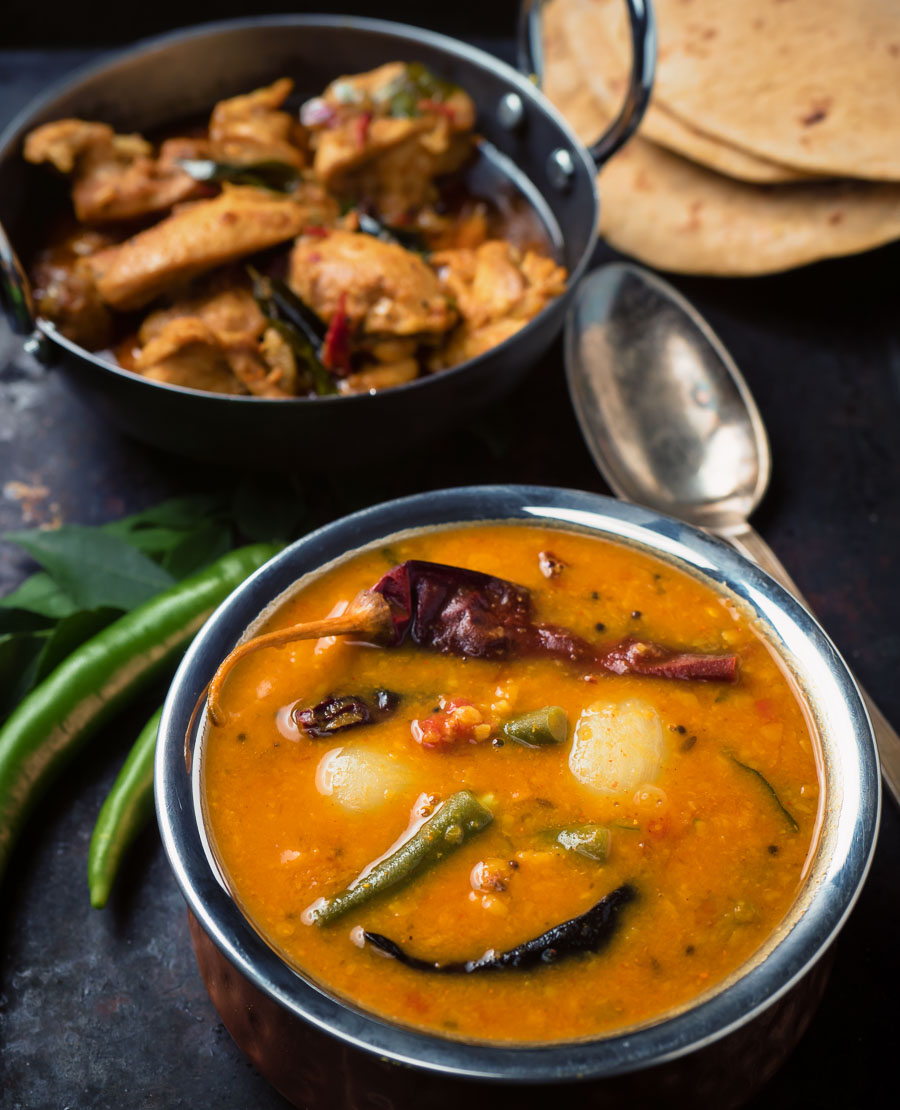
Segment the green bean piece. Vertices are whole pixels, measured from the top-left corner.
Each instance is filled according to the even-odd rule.
[[[99,909],[106,905],[121,862],[133,841],[149,822],[153,812],[153,769],[157,735],[162,712],[160,708],[150,719],[141,731],[99,813],[90,844],[88,858],[88,882],[92,907]]]
[[[519,715],[508,720],[502,726],[502,731],[507,738],[527,747],[536,747],[551,744],[563,743],[568,735],[568,724],[566,711],[561,706],[547,706],[540,709]]]
[[[332,897],[319,899],[303,912],[303,921],[308,924],[326,925],[349,911],[365,904],[378,894],[405,882],[424,868],[435,864],[489,824],[493,818],[492,813],[482,805],[471,791],[463,790],[448,798],[400,848],[365,871],[343,891]]]
[[[733,762],[744,771],[754,776],[761,784],[769,794],[789,825],[793,832],[799,832],[799,824],[782,802],[776,791],[760,771],[740,761],[736,757],[732,756]]]
[[[607,827],[597,824],[585,824],[567,827],[557,830],[554,838],[556,843],[567,851],[574,852],[598,862],[603,862],[607,859],[610,849],[611,834]]]

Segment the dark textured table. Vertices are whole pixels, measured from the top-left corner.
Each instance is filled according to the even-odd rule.
[[[227,1110],[286,1106],[240,1055],[213,1010],[195,968],[183,905],[154,830],[142,837],[107,910],[93,911],[86,896],[85,861],[93,820],[131,739],[152,705],[152,698],[115,722],[55,789],[27,828],[0,900],[0,1107],[23,1108],[218,1107]],[[742,368],[768,425],[774,457],[773,486],[755,522],[788,567],[838,646],[890,719],[900,722],[900,601],[896,584],[900,546],[900,329],[897,296],[900,249],[896,247],[786,275],[753,281],[675,280],[708,316]],[[229,480],[211,469],[188,465],[123,439],[71,399],[59,377],[36,369],[4,329],[0,339],[0,531],[53,520],[97,523],[168,496],[216,487]],[[769,1110],[886,1105],[895,1101],[892,1063],[897,1027],[900,819],[886,800],[880,841],[867,885],[839,940],[833,975],[820,1010],[791,1060],[750,1106]],[[439,486],[487,481],[537,482],[604,491],[577,431],[564,386],[560,351],[556,348],[518,391],[476,425],[414,457],[343,478],[309,474],[300,482],[312,523],[321,523],[365,502]],[[0,119],[5,120],[48,82],[88,55],[87,51],[0,51]],[[31,568],[16,548],[0,546],[0,593],[14,586]],[[21,499],[26,485],[38,496]]]

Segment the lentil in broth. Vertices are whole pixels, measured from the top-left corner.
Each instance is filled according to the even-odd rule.
[[[389,649],[314,640],[253,653],[236,666],[223,693],[227,722],[207,730],[202,767],[205,808],[214,850],[244,912],[282,956],[321,987],[387,1019],[452,1036],[512,1042],[547,1042],[594,1036],[657,1018],[706,991],[739,967],[770,936],[797,894],[817,827],[819,802],[817,746],[798,697],[771,649],[741,606],[672,565],[622,545],[574,532],[511,524],[485,524],[407,535],[350,556],[297,591],[268,619],[267,630],[322,617],[408,558],[430,560],[499,575],[532,590],[537,619],[567,627],[590,641],[608,645],[630,636],[694,652],[737,653],[740,671],[736,683],[611,674],[543,656],[495,661],[435,654],[409,643]],[[307,924],[302,915],[316,899],[337,893],[400,840],[422,795],[444,800],[463,789],[471,790],[493,814],[493,822],[434,865],[326,925]],[[638,897],[620,910],[612,940],[600,951],[534,967],[467,974],[440,974],[405,967],[362,940],[362,929],[389,937],[414,956],[444,964],[510,949],[583,912],[626,882]],[[661,725],[662,759],[649,780],[604,794],[574,775],[573,734],[590,706],[635,713]],[[328,695],[362,695],[371,705],[379,688],[399,694],[399,706],[373,723],[315,739],[293,723],[291,708],[314,706]],[[551,704],[568,713],[568,739],[529,749],[503,736],[504,719]],[[469,740],[428,748],[417,742],[412,722],[446,718],[451,698],[470,701],[488,730],[473,725]],[[558,829],[588,823],[608,828],[608,856],[602,861],[560,847]],[[358,755],[365,770],[362,781],[346,782]]]

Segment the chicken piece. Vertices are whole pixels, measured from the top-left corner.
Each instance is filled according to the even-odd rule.
[[[490,240],[473,249],[465,248],[435,252],[429,260],[437,272],[442,286],[456,301],[464,321],[476,327],[507,317],[529,320],[565,289],[566,272],[551,259],[530,250],[522,252],[506,240]]]
[[[416,221],[416,227],[426,240],[432,251],[465,248],[477,248],[491,237],[487,206],[482,200],[468,199],[453,216],[426,209]]]
[[[39,254],[30,273],[38,315],[52,322],[63,335],[88,350],[96,350],[106,347],[112,341],[113,323],[111,313],[102,301],[86,260],[93,253],[110,245],[114,241],[97,230],[80,229],[58,240]]]
[[[27,135],[25,146],[25,159],[33,163],[49,162],[63,173],[73,175],[72,198],[77,219],[86,223],[128,221],[165,211],[174,205],[200,193],[202,186],[194,180],[170,158],[156,158],[150,145],[140,135],[116,135],[108,125],[73,119],[66,119],[44,125]]]
[[[260,352],[265,362],[271,369],[269,377],[272,382],[291,395],[295,396],[307,390],[304,377],[297,365],[296,357],[292,348],[282,335],[273,327],[267,327],[260,342]]]
[[[33,165],[48,162],[63,174],[73,173],[80,157],[93,148],[110,147],[114,137],[113,128],[106,124],[70,118],[46,124],[30,132],[26,137],[24,147],[24,158]]]
[[[115,309],[128,310],[142,307],[166,290],[218,266],[293,238],[309,225],[332,223],[337,214],[336,205],[315,183],[305,183],[292,194],[284,195],[253,187],[225,185],[220,196],[184,206],[159,223],[135,235],[117,247],[96,254],[89,260],[102,298]]]
[[[331,231],[328,235],[304,236],[297,241],[290,258],[289,282],[294,291],[327,323],[342,306],[357,341],[364,343],[366,339],[409,336],[436,337],[446,332],[455,323],[456,313],[441,289],[436,275],[418,255],[369,235],[345,231]]]
[[[198,317],[220,338],[255,342],[261,337],[267,323],[250,290],[237,274],[227,273],[206,284],[204,288],[151,313],[144,320],[138,332],[139,343],[145,345],[158,336],[170,321],[185,317]]]
[[[315,174],[330,190],[373,207],[387,223],[401,224],[434,197],[433,178],[459,169],[472,150],[475,105],[464,91],[435,77],[423,65],[399,63],[387,64],[366,73],[337,79],[318,97],[304,105],[301,118],[311,130]]]
[[[430,260],[438,275],[442,287],[457,305],[462,319],[460,325],[429,364],[432,370],[445,368],[479,355],[508,338],[522,327],[565,289],[566,272],[551,259],[527,249],[524,253],[505,240],[490,240],[474,249],[465,248],[435,252]]]
[[[281,78],[269,86],[219,102],[212,112],[209,127],[209,140],[216,160],[236,163],[271,161],[283,162],[300,168],[305,164],[304,145],[305,133],[293,114],[279,110],[294,86],[291,78]]]
[[[372,129],[377,145],[382,123],[391,129],[396,122],[407,130],[407,136],[397,142],[383,143],[374,155],[349,172],[331,176],[328,187],[340,196],[351,198],[378,213],[386,224],[401,227],[414,222],[417,211],[437,200],[433,179],[458,169],[469,156],[469,140],[447,139],[445,121],[441,121],[429,132],[418,127],[420,121],[399,121],[385,120],[373,122]]]
[[[463,321],[450,335],[447,340],[428,360],[428,369],[432,372],[453,367],[483,354],[502,343],[524,327],[528,320],[524,319],[506,318],[474,328]]]
[[[137,336],[142,348],[135,361],[135,370],[149,376],[168,374],[185,372],[186,361],[190,361],[190,373],[200,381],[207,380],[196,368],[201,363],[210,370],[211,380],[218,380],[224,364],[246,391],[258,396],[281,397],[295,395],[296,366],[292,373],[286,373],[284,365],[273,365],[265,355],[261,342],[268,326],[249,289],[238,282],[233,274],[226,274],[207,284],[205,289],[177,301],[150,314],[141,325]],[[223,392],[209,385],[199,384],[193,387]]]
[[[179,316],[166,321],[137,355],[134,366],[135,371],[155,380],[210,392],[231,394],[250,393],[257,396],[282,398],[294,395],[281,386],[281,373],[271,368],[263,359],[257,341],[239,333],[218,333],[201,316]]]
[[[566,270],[551,258],[530,249],[520,254],[519,268],[526,282],[525,294],[518,308],[518,314],[524,315],[530,320],[553,300],[565,291],[567,278]]]
[[[263,357],[259,343],[239,343],[233,342],[223,346],[229,364],[235,376],[251,394],[261,397],[282,398],[290,397],[294,395],[290,388],[290,382],[284,380],[283,371],[279,368],[270,366]]]
[[[338,380],[338,390],[343,393],[369,393],[404,384],[418,377],[422,368],[416,354],[418,345],[416,339],[391,339],[367,345],[365,357],[359,369]]]
[[[183,387],[223,394],[242,394],[247,392],[233,373],[227,357],[212,330],[197,317],[184,317],[169,321],[141,351],[135,361],[135,371],[153,380]]]
[[[419,363],[417,359],[411,358],[392,364],[371,364],[356,372],[350,374],[339,382],[338,388],[341,393],[370,393],[404,384],[419,376]]]

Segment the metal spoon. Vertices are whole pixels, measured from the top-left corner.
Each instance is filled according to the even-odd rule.
[[[651,507],[721,536],[773,577],[809,609],[797,585],[747,519],[762,499],[770,478],[771,458],[765,429],[750,392],[728,352],[698,312],[668,284],[640,267],[614,262],[595,271],[583,280],[567,319],[565,355],[570,393],[586,444],[612,490],[622,498]],[[875,733],[884,779],[896,803],[900,806],[900,738],[866,692],[860,688]]]

